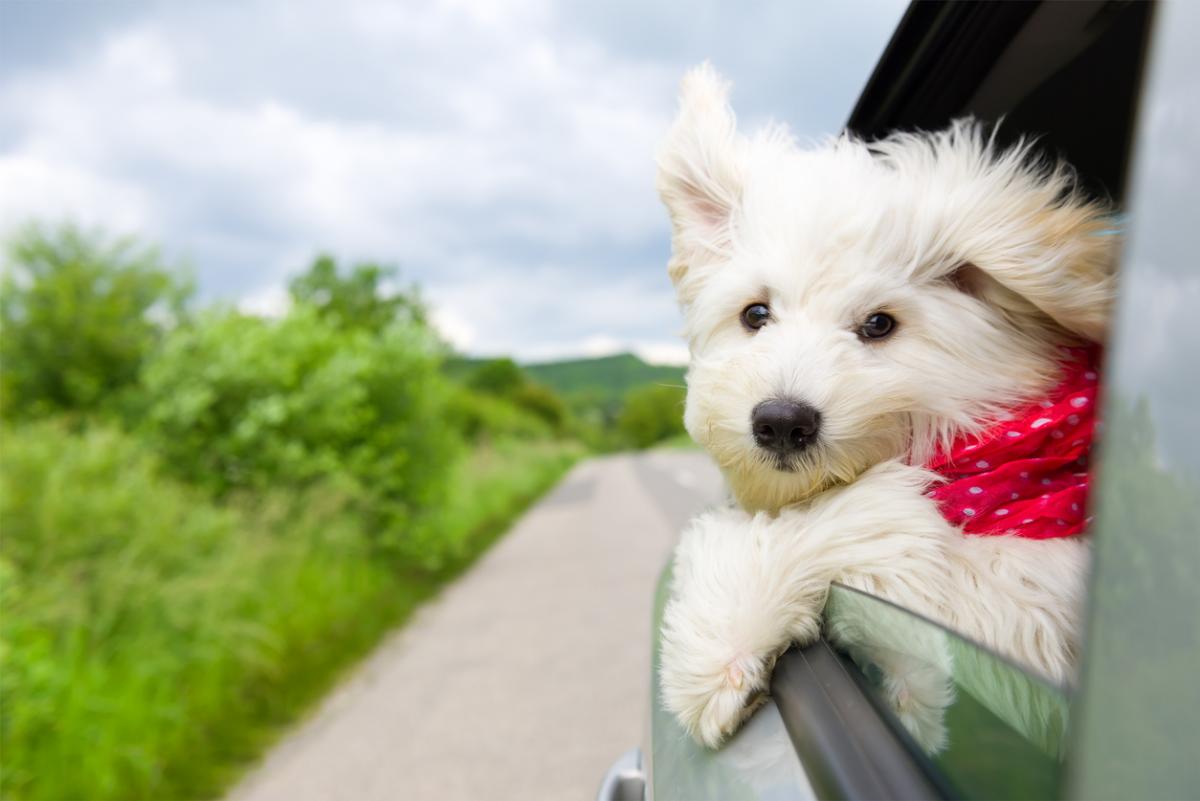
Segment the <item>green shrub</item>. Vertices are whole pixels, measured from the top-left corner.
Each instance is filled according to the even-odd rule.
[[[465,387],[475,394],[506,399],[516,406],[540,419],[555,432],[563,432],[567,427],[569,415],[567,407],[562,398],[552,389],[544,385],[531,381],[525,371],[510,358],[499,358],[487,361],[471,369],[462,379]]]
[[[420,510],[436,506],[443,498],[447,473],[462,447],[446,416],[449,387],[439,373],[439,345],[427,329],[415,323],[397,323],[378,334],[335,326],[309,307],[298,306],[281,320],[265,320],[227,312],[208,315],[173,333],[144,368],[142,386],[148,407],[142,425],[169,467],[180,477],[222,495],[233,489],[300,488],[331,476],[350,479],[363,501],[369,524],[388,537],[400,536]]]
[[[502,441],[454,464],[448,500],[408,546],[424,548],[418,561],[428,569],[399,571],[379,560],[352,502],[337,488],[319,483],[300,493],[258,493],[220,506],[169,477],[141,444],[114,429],[93,429],[78,435],[49,422],[2,429],[0,577],[0,685],[0,797],[15,799],[197,798],[217,796],[236,766],[253,757],[283,725],[325,690],[335,675],[492,542],[511,519],[582,454],[577,445]]]
[[[552,437],[566,429],[561,400],[525,378],[501,395],[466,389],[442,377],[443,346],[428,328],[415,293],[386,293],[390,271],[362,264],[345,277],[325,258],[292,285],[294,307],[283,319],[265,320],[222,310],[184,320],[185,287],[149,253],[66,229],[48,234],[34,229],[13,245],[0,288],[2,394],[6,423],[0,433],[0,798],[178,798],[216,795],[236,765],[256,755],[274,731],[320,694],[338,672],[496,538],[514,516],[584,454],[581,445]]]
[[[473,450],[468,457],[457,464],[451,474],[447,499],[405,542],[408,557],[429,570],[441,570],[460,564],[482,551],[526,505],[550,486],[573,464],[586,455],[585,447],[574,441],[531,441],[523,439],[499,438]]]
[[[474,368],[467,376],[466,383],[468,387],[479,392],[499,396],[508,396],[520,389],[528,380],[521,368],[510,358],[499,358],[487,361]]]
[[[109,241],[67,225],[59,229],[28,228],[9,243],[0,280],[0,368],[0,406],[6,418],[35,417],[57,412],[90,412],[119,405],[127,389],[135,384],[140,366],[168,329],[178,321],[191,288],[174,272],[165,267],[153,251],[139,248],[130,240]]]
[[[253,511],[215,507],[196,492],[162,477],[154,459],[131,439],[112,430],[94,430],[76,437],[49,423],[3,432],[4,461],[0,481],[0,515],[3,519],[3,616],[0,622],[0,749],[4,753],[3,798],[66,798],[191,797],[207,791],[215,763],[249,751],[250,723],[272,713],[281,698],[264,689],[277,682],[293,689],[307,680],[319,660],[305,651],[313,645],[351,652],[395,616],[395,606],[387,594],[390,572],[366,559],[361,535],[336,492],[315,491],[301,508],[284,496],[258,498]]]
[[[685,393],[683,389],[671,386],[650,385],[631,390],[627,395],[617,421],[618,432],[633,446],[643,448],[684,433],[683,416]]]
[[[390,292],[386,284],[395,282],[397,275],[396,269],[372,264],[357,264],[344,276],[331,256],[324,255],[317,258],[306,272],[292,280],[289,286],[290,294],[294,303],[311,307],[324,319],[338,327],[362,329],[374,333],[380,333],[398,321],[422,324],[426,321],[426,312],[415,290]]]
[[[528,411],[544,421],[556,431],[562,432],[567,427],[568,419],[567,407],[561,398],[554,391],[543,385],[530,382],[522,386],[513,393],[512,400],[516,405]]]
[[[542,417],[535,415],[508,399],[494,396],[462,387],[452,392],[447,407],[447,420],[471,443],[479,443],[498,438],[512,438],[537,439],[550,437],[553,432],[551,427]]]

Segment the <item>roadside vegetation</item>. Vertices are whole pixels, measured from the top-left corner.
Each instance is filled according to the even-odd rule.
[[[664,379],[658,387],[626,370],[596,393],[576,363],[557,387],[552,364],[529,371],[506,359],[481,361],[455,358],[429,325],[417,290],[396,288],[395,272],[370,263],[342,269],[331,257],[320,257],[291,283],[291,309],[270,320],[223,307],[198,307],[190,283],[149,248],[68,227],[26,230],[8,244],[0,283],[0,797],[7,799],[212,797],[380,637],[488,547],[523,509],[587,454],[680,439],[681,371],[642,366]]]

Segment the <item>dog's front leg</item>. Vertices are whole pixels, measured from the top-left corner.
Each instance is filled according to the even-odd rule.
[[[676,556],[675,581],[663,621],[661,680],[665,704],[696,739],[710,746],[718,744],[752,711],[754,698],[766,690],[773,658],[793,642],[806,643],[817,636],[830,583],[839,581],[929,617],[1002,652],[1013,655],[1055,680],[1068,680],[1077,650],[1079,601],[1087,556],[1086,544],[1067,540],[1039,542],[1010,537],[967,538],[945,521],[925,492],[929,476],[921,469],[889,461],[872,468],[851,485],[822,494],[808,504],[786,508],[774,517],[727,510],[699,518],[683,537]],[[889,697],[902,719],[911,718],[918,741],[935,751],[942,741],[941,711],[950,697],[941,677],[949,670],[945,648],[927,647],[928,663],[884,658],[887,641],[871,644],[834,620],[829,632],[832,639],[882,664],[891,679]]]
[[[793,642],[811,642],[820,632],[821,615],[831,582],[842,578],[862,579],[864,574],[919,584],[928,570],[906,570],[914,565],[944,565],[945,522],[927,529],[919,525],[902,536],[887,536],[914,503],[919,503],[924,474],[891,462],[872,469],[851,486],[824,494],[811,504],[788,507],[775,517],[729,509],[700,516],[686,531],[677,550],[672,595],[663,616],[660,679],[665,705],[696,740],[713,747],[735,730],[755,706],[755,699],[766,691],[774,658]]]
[[[767,687],[775,657],[793,642],[811,641],[819,634],[821,614],[831,575],[822,561],[805,557],[815,556],[815,544],[800,536],[805,512],[794,510],[776,518],[729,509],[708,513],[693,522],[677,547],[671,598],[665,610],[662,624],[661,683],[665,705],[697,741],[714,748],[750,714]]]

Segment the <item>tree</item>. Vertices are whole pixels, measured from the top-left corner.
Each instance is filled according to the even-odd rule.
[[[567,422],[568,411],[561,397],[547,386],[531,381],[528,374],[510,358],[497,358],[485,362],[474,369],[466,379],[467,387],[476,392],[505,399],[549,424],[553,430],[561,431]]]
[[[293,280],[288,288],[294,304],[311,306],[323,318],[339,327],[363,329],[376,334],[398,321],[424,323],[426,316],[424,306],[414,290],[400,291],[389,287],[398,274],[394,268],[367,263],[356,264],[347,275],[342,275],[335,260],[326,254],[316,259],[307,271]]]
[[[440,372],[440,347],[426,327],[413,323],[392,325],[378,335],[359,329],[340,328],[308,306],[298,306],[280,320],[266,320],[230,312],[210,313],[170,335],[143,370],[142,387],[147,405],[141,428],[172,470],[186,480],[221,495],[232,490],[262,491],[281,487],[303,487],[333,477],[349,477],[369,500],[373,524],[400,529],[417,511],[437,506],[445,489],[447,472],[460,452],[460,442],[444,418],[449,389]]]
[[[562,399],[551,389],[541,384],[529,382],[517,390],[512,396],[513,402],[518,406],[530,412],[545,421],[556,431],[562,431],[567,422],[568,414],[566,406]]]
[[[477,391],[496,396],[511,396],[524,386],[528,380],[526,373],[510,358],[497,358],[485,362],[477,367],[467,378],[467,386]]]
[[[649,385],[629,390],[617,419],[617,429],[629,443],[639,448],[644,448],[684,432],[683,417],[684,392],[681,388],[659,385]]]
[[[5,417],[32,417],[65,411],[86,413],[113,406],[124,391],[136,382],[141,365],[165,333],[181,320],[191,289],[190,282],[163,264],[155,250],[139,247],[133,239],[110,240],[69,225],[54,229],[30,226],[9,242],[0,279],[0,409]]]

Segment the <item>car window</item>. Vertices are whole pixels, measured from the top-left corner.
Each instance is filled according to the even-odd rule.
[[[1154,7],[1152,3],[1077,0],[1073,2],[987,3],[912,3],[846,126],[866,138],[878,138],[900,129],[942,129],[954,118],[969,116],[988,122],[1000,122],[996,141],[1004,146],[1032,136],[1048,156],[1061,156],[1071,163],[1089,192],[1121,202],[1125,189],[1125,175],[1140,85],[1144,44]]]
[[[836,584],[829,595],[825,616],[831,639],[856,665],[865,691],[945,796],[978,799],[1051,799],[1059,795],[1065,736],[1068,726],[1068,701],[1063,691],[1033,676],[977,644],[967,640],[926,619],[877,598]]]

